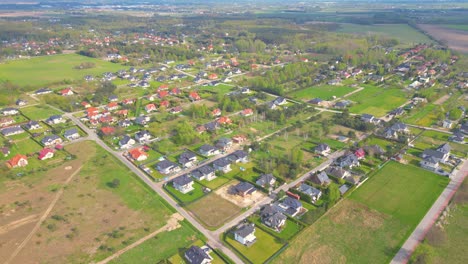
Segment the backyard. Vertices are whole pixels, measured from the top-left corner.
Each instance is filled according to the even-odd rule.
[[[354,113],[361,114],[365,113],[374,115],[378,117],[383,116],[388,112],[400,106],[407,100],[405,97],[405,93],[399,89],[383,88],[370,85],[362,85],[365,89],[346,98],[354,102],[350,108],[350,112]]]

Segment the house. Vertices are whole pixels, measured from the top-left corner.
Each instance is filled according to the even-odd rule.
[[[464,134],[468,134],[468,121],[464,123],[463,123],[460,128],[459,131]]]
[[[111,102],[106,105],[106,110],[109,111],[113,111],[118,109],[119,107],[119,106],[117,102]]]
[[[256,238],[254,234],[255,232],[255,228],[254,224],[244,224],[240,226],[234,231],[234,239],[244,245],[249,246],[256,242]]]
[[[8,126],[15,123],[15,120],[13,118],[7,117],[5,118],[0,118],[0,127],[3,127]]]
[[[268,187],[272,187],[276,182],[276,178],[271,174],[262,174],[257,178],[256,183],[258,185],[265,188]]]
[[[225,173],[231,171],[231,166],[230,168],[231,162],[226,158],[222,158],[218,159],[213,162],[213,166],[215,170],[224,172]]]
[[[41,143],[45,146],[51,146],[61,144],[63,143],[63,141],[59,136],[52,134],[53,135],[48,135],[44,137],[41,141]]]
[[[39,153],[39,157],[38,155],[39,160],[43,160],[51,158],[54,156],[54,150],[50,148],[46,148],[42,149]]]
[[[119,110],[114,113],[117,115],[123,117],[127,117],[129,112],[129,110],[127,109],[121,109],[123,110]]]
[[[4,116],[15,115],[20,113],[18,109],[17,108],[7,107],[8,108],[4,108],[0,110],[0,111]]]
[[[52,90],[51,90],[47,88],[42,88],[40,89],[35,91],[35,95],[42,95],[52,93]]]
[[[337,102],[334,106],[334,108],[340,109],[344,109],[350,105],[350,102],[348,101],[339,101],[341,102]]]
[[[314,183],[318,185],[325,186],[329,185],[331,182],[331,181],[326,173],[327,172],[322,171],[322,172],[315,174],[310,177],[310,180]]]
[[[253,110],[250,108],[246,108],[248,109],[244,109],[241,113],[242,116],[247,117],[253,115]]]
[[[193,184],[194,182],[192,178],[185,174],[184,174],[173,179],[172,183],[174,188],[184,194],[194,190]]]
[[[10,149],[7,147],[1,147],[0,149],[0,153],[3,154],[4,157],[7,157],[10,153]]]
[[[247,137],[244,135],[236,135],[232,137],[232,139],[233,143],[240,144],[246,141],[247,141]]]
[[[278,97],[272,102],[276,105],[283,105],[287,103],[286,99],[283,97]]]
[[[342,196],[349,190],[349,186],[345,184],[344,184],[339,187],[339,191]]]
[[[248,195],[250,195],[256,192],[256,189],[251,183],[247,182],[241,182],[234,186],[234,190],[236,193],[236,194],[241,196],[244,197]]]
[[[232,147],[233,143],[231,139],[223,137],[218,140],[216,144],[216,147],[222,151],[226,151],[230,149]]]
[[[189,99],[192,101],[196,101],[201,100],[201,98],[198,94],[198,93],[193,91],[189,93]]]
[[[202,166],[195,170],[191,172],[191,176],[200,181],[203,180],[211,181],[212,180],[216,178],[215,171],[216,170],[212,167],[208,165],[204,165],[206,166]]]
[[[199,153],[204,156],[211,156],[219,154],[219,151],[214,147],[210,145],[204,144],[206,145],[202,145],[199,150]]]
[[[46,121],[46,123],[47,123],[51,125],[63,123],[65,123],[65,119],[63,119],[61,115],[52,115],[54,116],[50,116]]]
[[[147,159],[149,155],[140,148],[136,148],[134,149],[133,149],[128,152],[131,158],[136,161],[142,161]]]
[[[197,246],[191,246],[184,254],[185,259],[188,263],[189,264],[210,264],[213,259],[206,251],[201,248]]]
[[[152,112],[157,110],[157,108],[155,104],[151,103],[145,106],[145,111],[148,113]]]
[[[141,131],[140,131],[135,134],[135,138],[140,144],[146,142],[148,142],[152,137],[148,130],[143,130]]]
[[[80,134],[79,134],[77,129],[75,128],[71,128],[73,129],[69,129],[64,132],[64,137],[69,140],[74,140],[80,138]]]
[[[297,215],[303,209],[302,204],[299,200],[292,198],[288,196],[279,203],[278,205],[283,211],[285,213],[293,217]]]
[[[241,150],[236,150],[236,151],[226,157],[232,162],[238,163],[240,162],[244,163],[248,162],[248,155],[245,151]]]
[[[169,94],[170,93],[166,90],[159,90],[157,94],[158,98],[162,99],[168,96]]]
[[[164,108],[168,108],[170,106],[170,102],[166,100],[160,102],[160,107]]]
[[[451,129],[454,123],[453,121],[446,119],[442,121],[442,127],[445,128]]]
[[[315,105],[321,105],[323,104],[323,100],[320,98],[315,98],[311,100],[308,102]]]
[[[448,140],[454,142],[458,143],[463,144],[465,140],[465,138],[464,134],[459,131],[455,131],[452,136],[450,136]]]
[[[27,101],[25,100],[19,99],[14,103],[18,106],[23,106],[27,104]]]
[[[155,168],[161,173],[164,174],[176,173],[176,172],[180,171],[180,167],[175,163],[166,159],[164,159],[156,164]]]
[[[354,155],[358,158],[356,159],[361,160],[365,158],[365,152],[363,148],[358,148],[354,153]]]
[[[92,106],[91,105],[89,102],[84,101],[80,103],[84,108],[88,108]]]
[[[60,91],[60,94],[63,96],[70,96],[74,94],[74,93],[70,87],[65,89],[64,89]]]
[[[439,169],[439,160],[436,158],[432,156],[427,156],[420,161],[420,166],[423,168],[433,171],[435,171]]]
[[[228,117],[226,116],[222,116],[224,117],[221,117],[217,119],[217,123],[220,125],[227,125],[232,124],[232,120]]]
[[[221,109],[217,108],[215,109],[211,112],[211,114],[213,117],[217,117],[220,116],[222,112],[221,113]]]
[[[117,102],[119,100],[118,97],[119,96],[113,95],[109,95],[108,97],[108,101],[111,102]]]
[[[342,168],[352,168],[356,166],[360,166],[358,159],[354,153],[348,153],[336,159],[334,163],[338,166]]]
[[[100,129],[100,134],[104,136],[106,136],[113,135],[115,132],[115,128],[113,127],[105,126]]]
[[[24,133],[24,130],[19,126],[11,126],[13,127],[8,127],[1,130],[1,133],[5,136],[10,136],[18,134]]]
[[[24,167],[28,165],[28,161],[26,156],[24,155],[18,154],[14,156],[14,157],[7,161],[6,165],[10,168]]]
[[[138,116],[140,117],[136,117],[134,121],[136,124],[141,125],[143,126],[148,124],[150,120],[150,117],[148,116]]]
[[[299,191],[306,195],[310,197],[313,203],[314,203],[321,197],[322,193],[319,189],[316,189],[316,188],[309,185],[303,183],[299,186],[298,191]]]
[[[393,110],[390,113],[389,111],[389,115],[396,116],[394,117],[399,116],[400,116],[404,114],[405,112],[406,111],[402,108],[401,107],[397,108]]]
[[[278,231],[285,225],[287,218],[281,211],[279,208],[273,205],[268,205],[264,207],[260,213],[261,221],[267,226],[277,231]]]
[[[204,125],[205,131],[213,132],[221,127],[219,126],[218,122],[214,121],[212,122],[207,123]]]
[[[326,171],[327,175],[332,176],[339,179],[343,179],[346,177],[350,176],[350,172],[340,167],[332,166],[326,169]]]
[[[361,117],[361,119],[363,122],[372,124],[377,125],[381,122],[381,120],[376,118],[372,115],[368,114],[362,114]]]
[[[193,152],[187,151],[186,151],[179,156],[178,161],[184,168],[188,168],[194,166],[197,160],[197,156]]]
[[[213,80],[218,79],[218,78],[217,74],[213,73],[211,74],[209,74],[208,77],[209,80]]]
[[[329,146],[329,145],[323,143],[318,145],[314,148],[314,152],[324,156],[326,156],[330,153],[331,149]]]
[[[121,149],[126,149],[130,148],[136,143],[134,139],[133,139],[129,136],[128,135],[124,135],[119,141],[119,145]]]
[[[177,114],[181,112],[182,112],[183,108],[181,106],[177,106],[170,109],[170,111],[171,114]]]

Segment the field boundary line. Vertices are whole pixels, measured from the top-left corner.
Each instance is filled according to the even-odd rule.
[[[62,187],[57,193],[54,198],[52,202],[31,231],[28,235],[12,254],[5,263],[6,264],[10,263],[19,253],[26,245],[37,231],[55,206],[57,202],[62,195],[64,191],[66,185],[68,185],[75,175],[78,174],[83,166],[80,166],[66,181]]]

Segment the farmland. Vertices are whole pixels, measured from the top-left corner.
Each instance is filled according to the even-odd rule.
[[[108,71],[113,72],[126,67],[116,64],[75,54],[63,54],[65,55],[44,56],[27,59],[18,60],[0,64],[0,81],[10,81],[15,84],[22,86],[29,86],[37,88],[51,83],[60,82],[64,80],[77,80],[81,79],[86,75],[97,75]],[[95,67],[90,69],[75,69],[79,64],[88,62],[95,63]],[[28,75],[28,79],[24,77]]]
[[[351,263],[388,263],[403,242],[438,196],[447,183],[447,179],[415,167],[402,165],[395,163],[389,163],[347,199],[341,202],[313,225],[300,234],[291,244],[289,248],[272,263],[311,263],[315,262],[328,263],[346,262]]]
[[[314,98],[320,98],[323,100],[331,100],[333,96],[341,97],[353,91],[354,89],[350,87],[346,86],[340,86],[325,85],[321,86],[311,87],[305,89],[297,90],[289,94],[290,97],[297,99],[306,101],[310,100]]]
[[[389,111],[398,107],[406,101],[404,91],[403,93],[400,89],[382,88],[370,85],[362,85],[366,88],[364,90],[358,93],[351,95],[348,99],[354,102],[350,109],[350,112],[355,113],[361,114],[365,113],[370,114],[377,116],[383,116]]]
[[[468,51],[468,37],[465,30],[458,28],[455,29],[453,28],[436,25],[425,24],[421,24],[417,26],[425,31],[436,39],[445,42],[452,49],[460,52],[467,53]]]

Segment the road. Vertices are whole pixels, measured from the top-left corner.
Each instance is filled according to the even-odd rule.
[[[449,134],[453,134],[452,132],[445,130],[434,128],[421,126],[415,125],[407,124],[407,126],[413,127],[425,130],[430,130],[443,133]]]
[[[411,255],[433,225],[437,220],[440,215],[446,207],[457,190],[465,178],[468,174],[468,160],[465,160],[458,171],[454,171],[452,174],[451,180],[445,189],[420,222],[416,228],[400,249],[391,262],[391,264],[403,264],[407,263]]]

